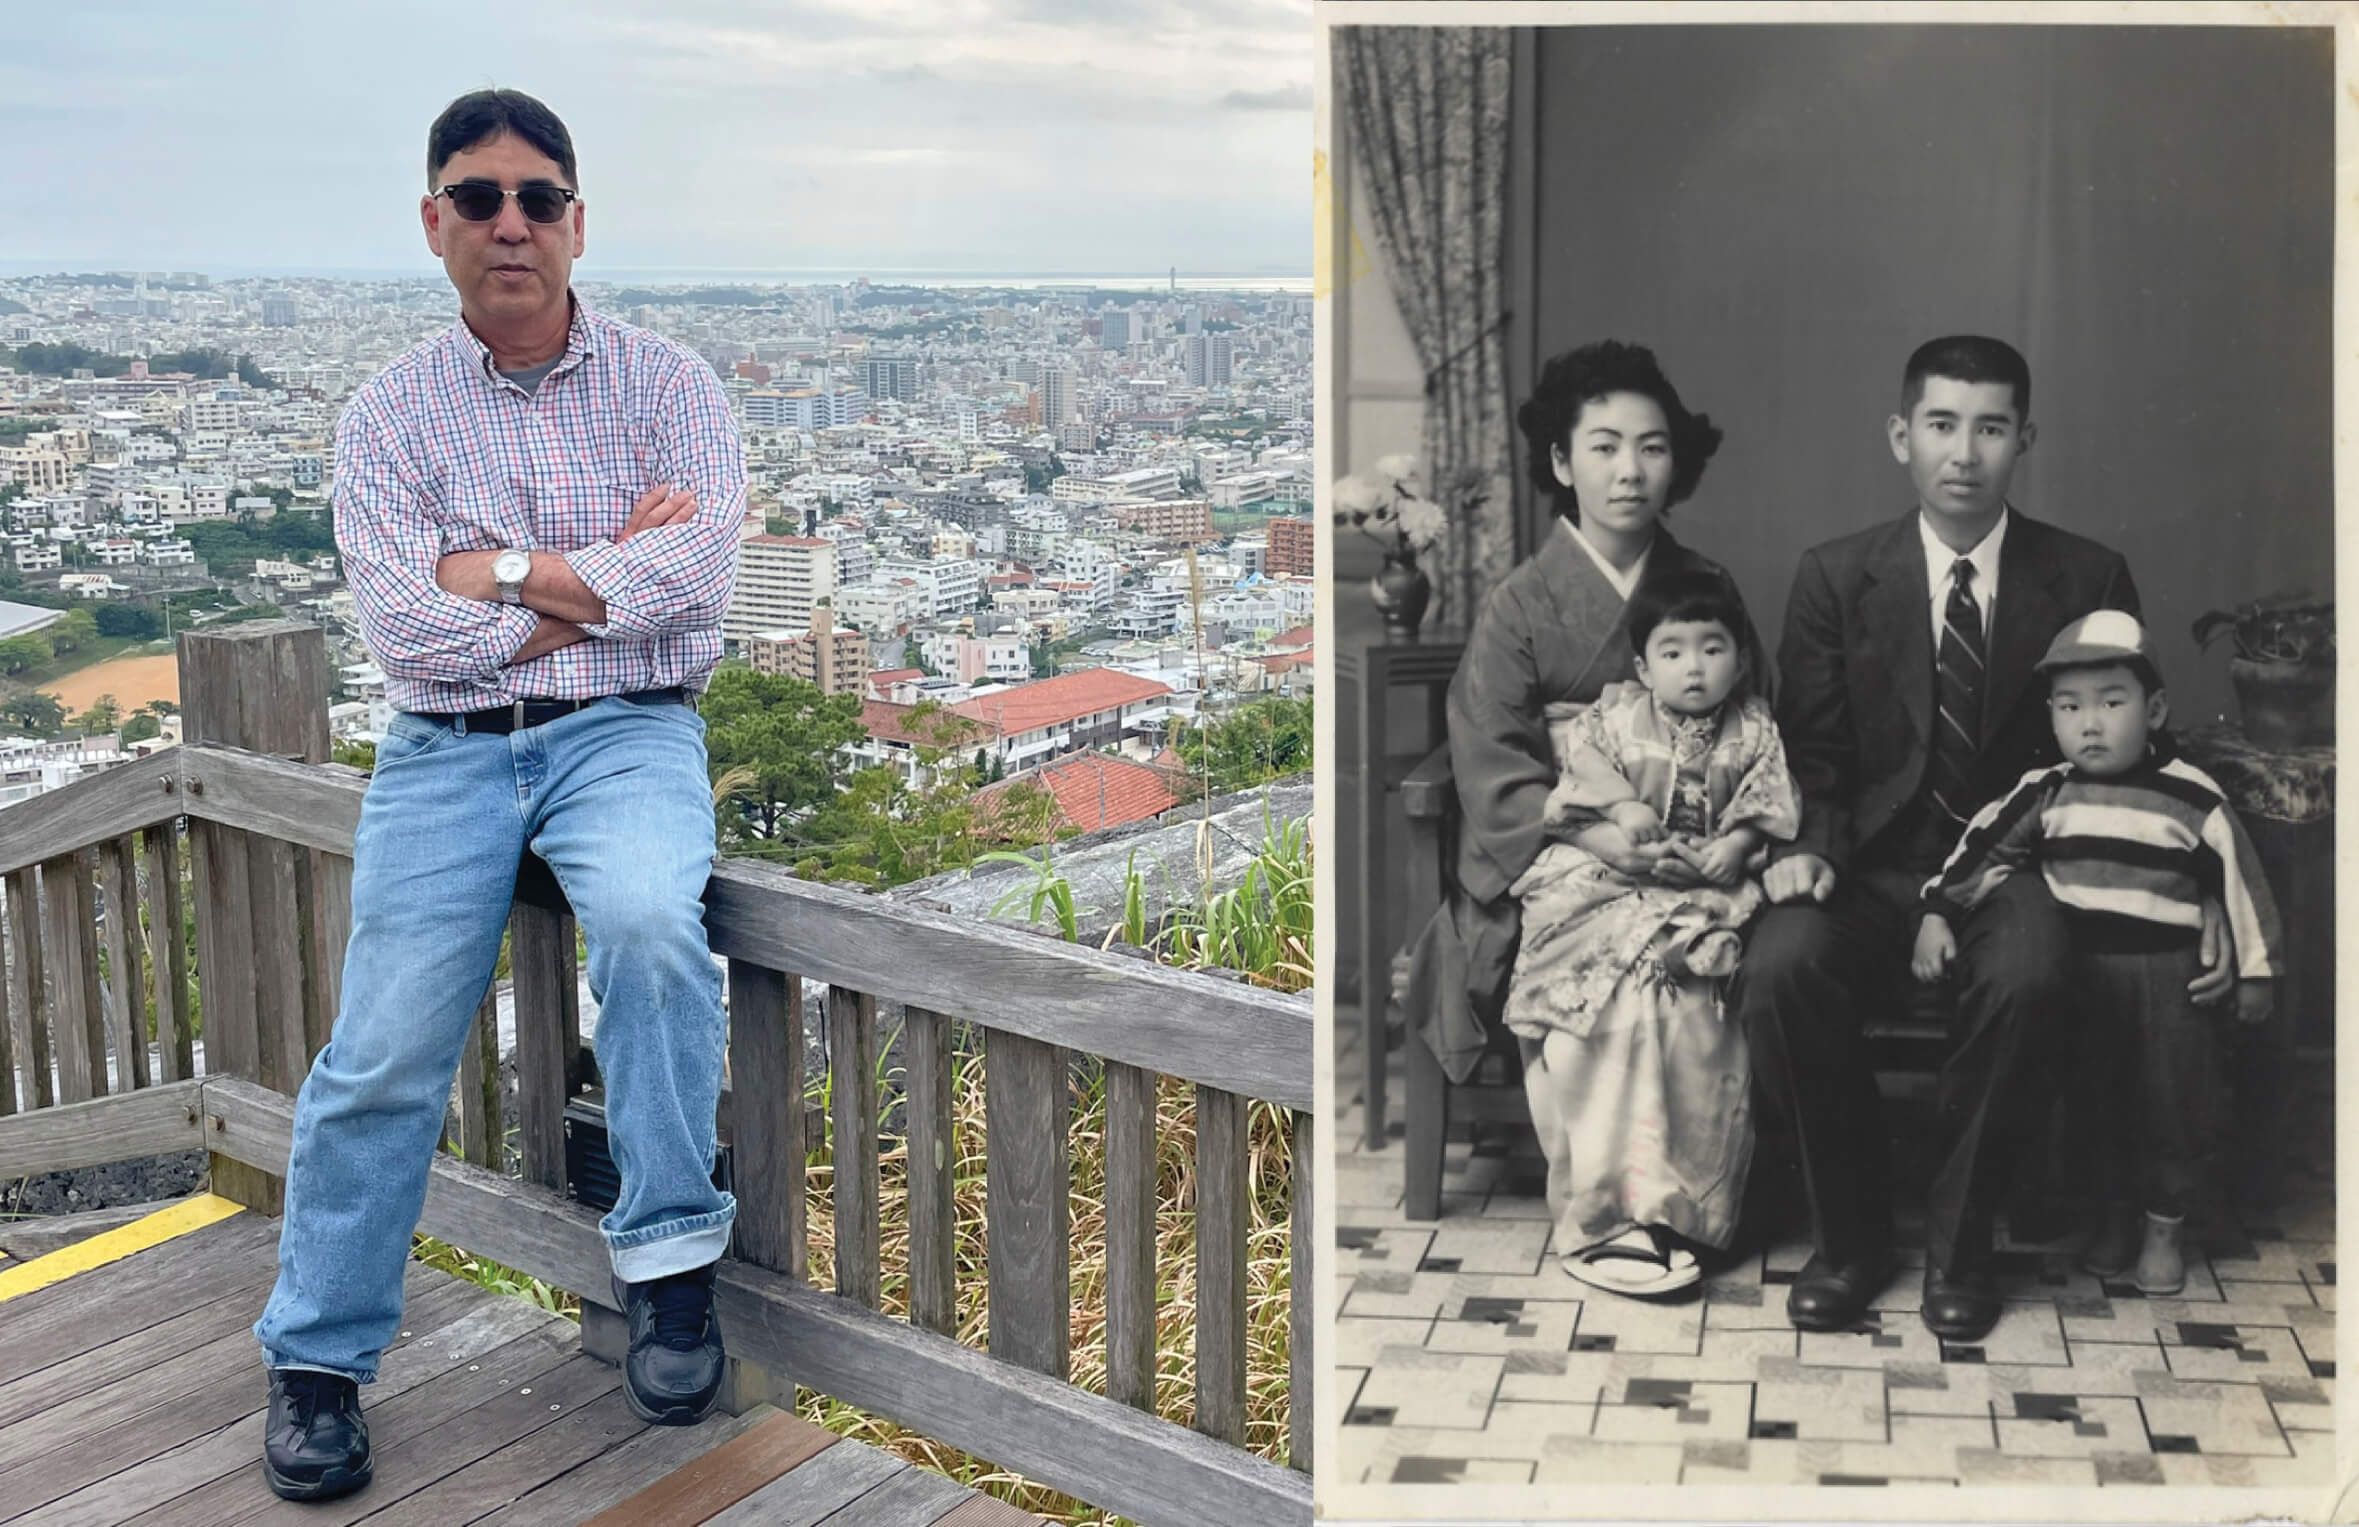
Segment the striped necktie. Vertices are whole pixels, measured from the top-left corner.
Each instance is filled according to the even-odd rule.
[[[1967,820],[1975,806],[1971,785],[1986,666],[1986,652],[1981,612],[1970,589],[1976,567],[1962,556],[1954,563],[1937,658],[1938,719],[1934,732],[1928,776],[1936,805],[1953,821]]]

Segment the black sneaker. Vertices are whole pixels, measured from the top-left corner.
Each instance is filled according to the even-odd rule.
[[[624,1364],[626,1399],[633,1413],[646,1422],[662,1425],[694,1425],[707,1417],[717,1404],[725,1369],[723,1341],[712,1299],[714,1265],[641,1283],[613,1282],[614,1293],[629,1325],[629,1342]]]
[[[270,1370],[270,1401],[264,1441],[264,1473],[275,1494],[288,1500],[326,1500],[356,1492],[373,1478],[370,1444],[355,1381],[342,1375],[305,1369]]]

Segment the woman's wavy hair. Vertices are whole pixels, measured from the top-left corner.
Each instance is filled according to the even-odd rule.
[[[1652,398],[1666,415],[1671,437],[1673,473],[1666,500],[1666,508],[1690,498],[1724,435],[1706,415],[1688,411],[1649,348],[1607,339],[1564,352],[1548,361],[1531,396],[1518,409],[1517,422],[1527,442],[1527,471],[1536,489],[1560,517],[1578,520],[1578,505],[1571,489],[1558,482],[1553,469],[1552,450],[1561,446],[1570,449],[1570,436],[1584,405],[1620,391]]]

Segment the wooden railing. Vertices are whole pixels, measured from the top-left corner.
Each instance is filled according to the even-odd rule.
[[[706,891],[710,946],[728,961],[730,1079],[720,1120],[734,1151],[739,1218],[719,1297],[733,1356],[1152,1527],[1309,1521],[1312,1032],[1306,999],[801,881],[764,863],[720,863]],[[275,1213],[292,1132],[293,1096],[331,1025],[350,910],[351,848],[366,777],[326,762],[326,656],[316,628],[267,621],[179,639],[186,745],[0,812],[1,915],[16,982],[1,988],[0,1178],[199,1147],[212,1152],[214,1190]],[[510,922],[518,1091],[504,1118],[489,993],[461,1070],[458,1158],[438,1157],[422,1229],[596,1301],[608,1280],[594,1213],[565,1198],[564,1108],[583,1078],[573,921],[552,879],[529,860]],[[1248,1100],[1277,1104],[1290,1122],[1289,1469],[1246,1451]],[[1157,1418],[1157,1078],[1194,1084],[1194,1424]],[[1105,1394],[1071,1383],[1070,1059],[1097,1056],[1105,1085],[1105,1244]],[[979,1030],[985,1075],[988,1351],[955,1340],[953,1019]],[[907,1318],[881,1314],[879,1004],[904,1007],[899,1117],[906,1152]],[[827,1293],[807,1282],[804,981],[824,982],[835,1264]],[[203,1067],[192,1068],[192,984],[201,1014]],[[522,1181],[496,1171],[512,1130]],[[182,929],[193,908],[197,967],[191,983]]]

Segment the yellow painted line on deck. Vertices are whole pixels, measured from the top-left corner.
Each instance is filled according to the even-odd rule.
[[[0,1270],[0,1302],[37,1290],[218,1222],[242,1210],[244,1205],[206,1192],[54,1252]]]

